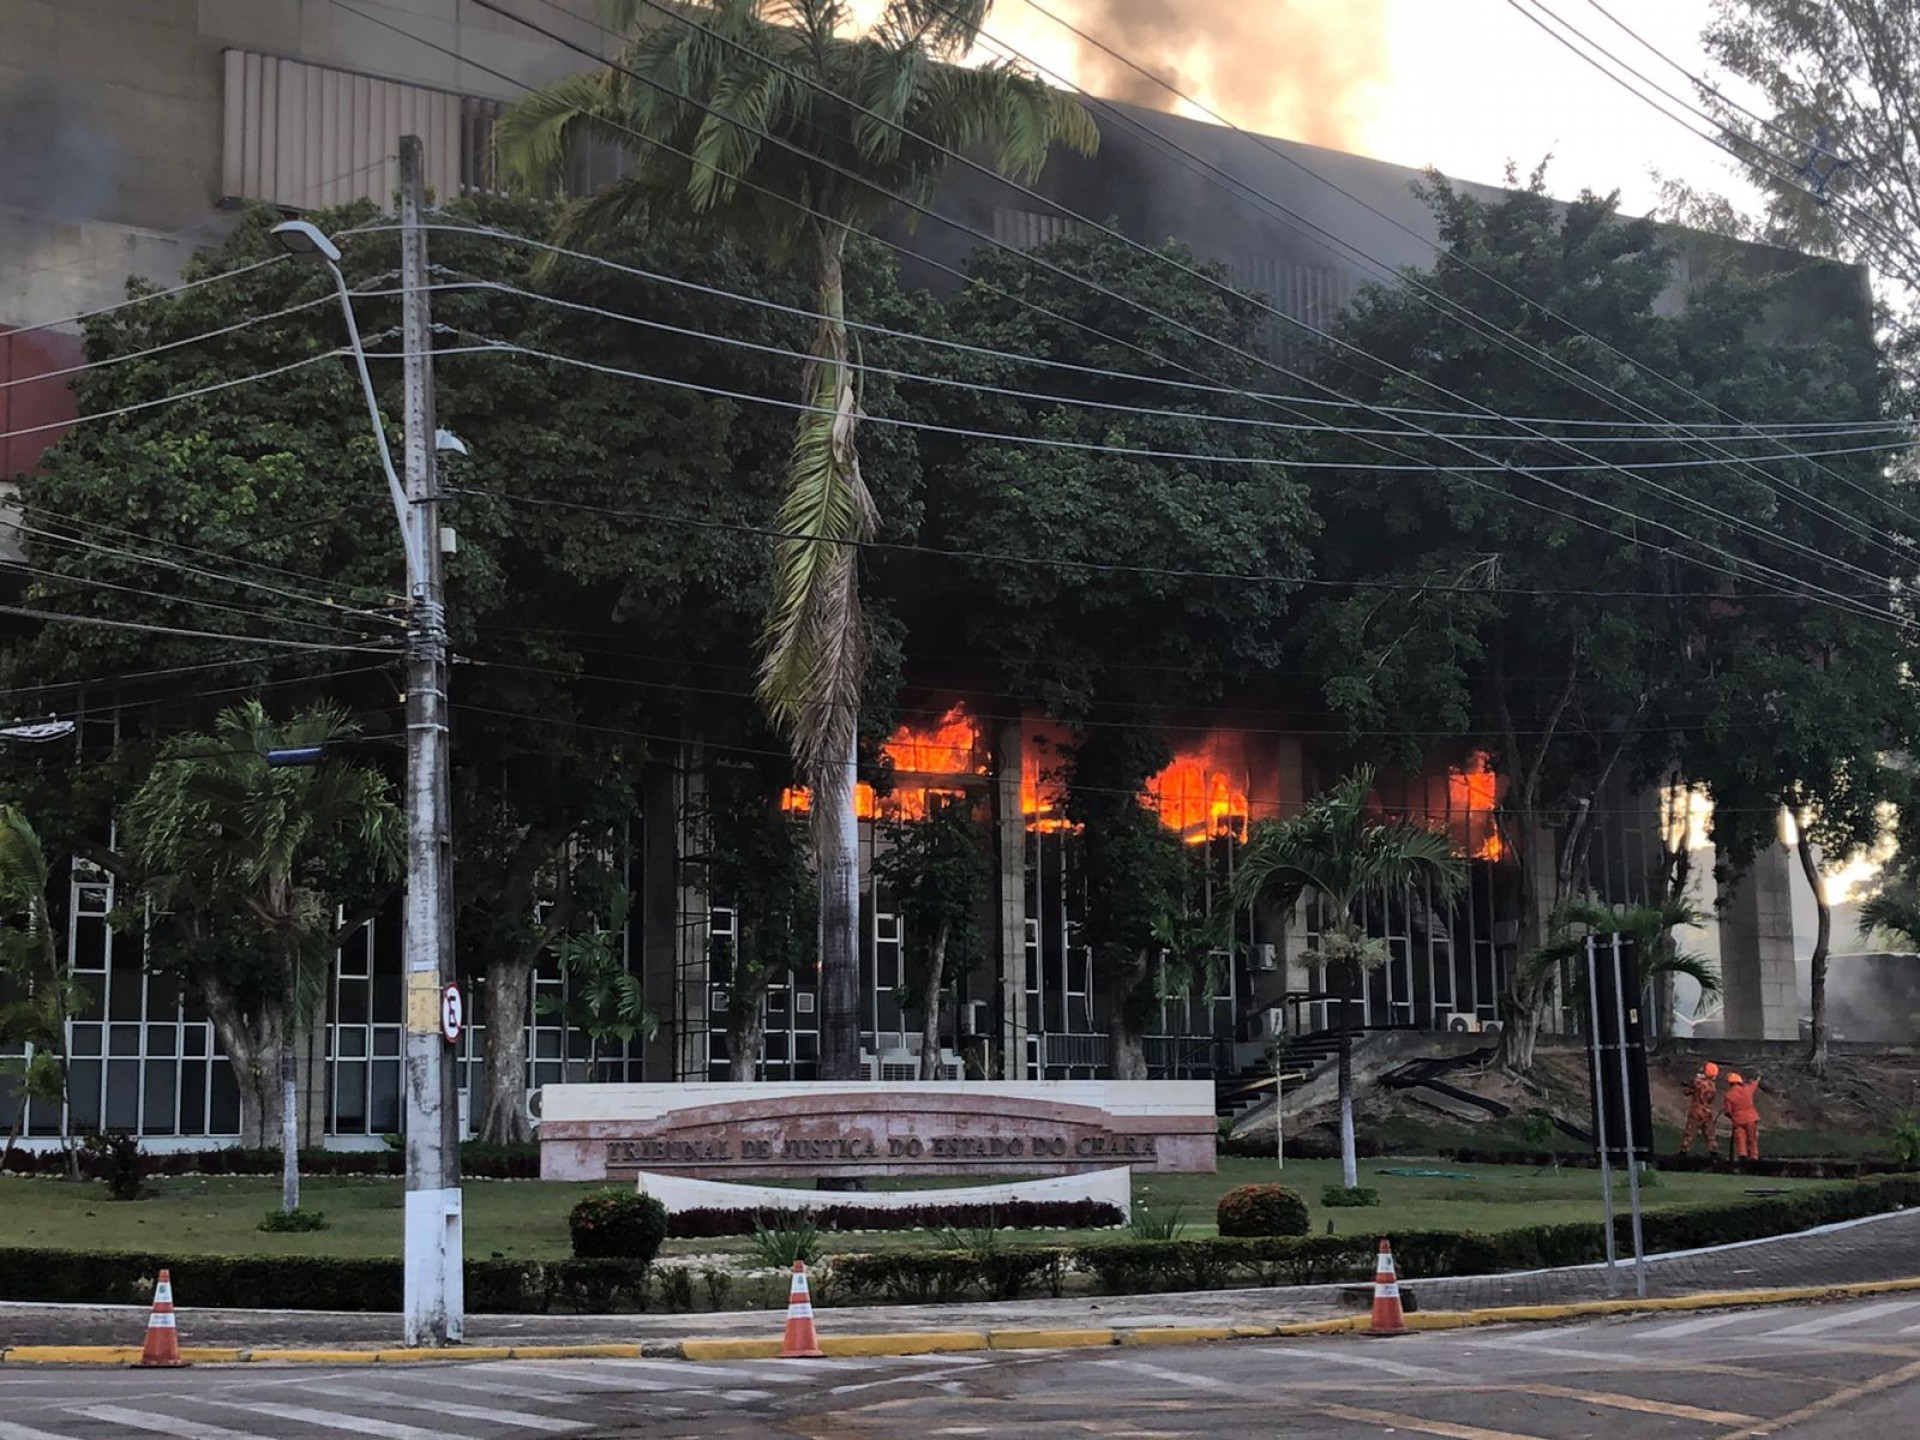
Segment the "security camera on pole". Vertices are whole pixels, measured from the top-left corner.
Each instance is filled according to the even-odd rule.
[[[436,444],[465,451],[463,444],[435,428],[426,247],[421,215],[425,207],[424,154],[419,137],[405,136],[399,142],[405,399],[404,424],[404,485],[395,472],[336,245],[308,221],[285,221],[272,232],[296,256],[325,263],[333,274],[405,550],[408,591],[405,960],[406,1033],[404,1061],[406,1192],[404,1244],[404,1339],[408,1345],[444,1345],[464,1338],[463,1208],[458,1169],[458,1107],[443,1018],[453,983],[450,807],[448,798],[447,641],[437,506]]]

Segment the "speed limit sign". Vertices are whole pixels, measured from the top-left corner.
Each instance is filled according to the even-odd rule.
[[[457,1043],[464,1027],[464,1000],[458,985],[448,983],[443,990],[441,1000],[441,1031],[448,1044]]]

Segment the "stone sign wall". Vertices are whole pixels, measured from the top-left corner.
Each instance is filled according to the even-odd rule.
[[[628,1179],[644,1171],[712,1179],[1075,1174],[1123,1165],[1146,1172],[1213,1172],[1215,1165],[1214,1091],[1209,1082],[917,1082],[902,1084],[797,1082],[768,1084],[556,1085],[542,1089],[540,1137],[543,1179]]]

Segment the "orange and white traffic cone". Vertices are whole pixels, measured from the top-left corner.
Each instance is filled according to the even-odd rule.
[[[796,1261],[793,1266],[790,1300],[783,1341],[778,1358],[824,1358],[824,1353],[819,1347],[816,1334],[807,1271],[804,1262]]]
[[[1407,1333],[1401,1297],[1389,1241],[1383,1238],[1380,1243],[1376,1274],[1371,1326],[1367,1333],[1374,1336],[1389,1336]]]
[[[175,1368],[184,1365],[180,1353],[169,1271],[163,1268],[159,1273],[141,1358],[137,1363],[142,1368]]]

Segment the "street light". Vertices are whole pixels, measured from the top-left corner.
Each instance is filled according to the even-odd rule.
[[[447,643],[434,466],[436,450],[466,451],[456,436],[434,428],[424,229],[419,221],[425,193],[423,150],[417,136],[400,140],[403,326],[405,379],[405,482],[397,475],[336,243],[304,219],[281,222],[270,233],[289,254],[328,267],[335,285],[405,552],[407,589],[407,768],[405,790],[407,881],[404,909],[406,1198],[404,1226],[404,1338],[408,1344],[444,1344],[464,1338],[463,1201],[459,1183],[457,1102],[446,1046],[457,1031],[442,1028],[453,981],[450,805],[448,800]],[[308,757],[288,754],[281,763],[311,763]]]

